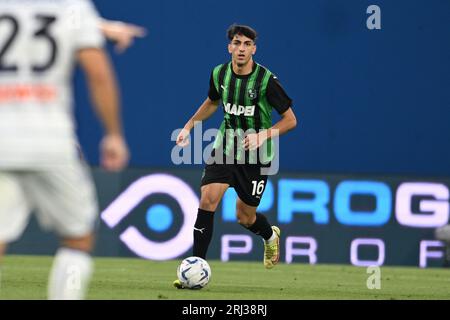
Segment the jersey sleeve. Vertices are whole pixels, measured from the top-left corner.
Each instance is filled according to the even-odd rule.
[[[209,87],[208,96],[212,101],[216,101],[221,99],[220,95],[217,90],[214,84],[213,73],[212,71],[210,78],[210,82]]]
[[[292,105],[292,101],[290,97],[286,93],[276,76],[272,75],[271,76],[268,83],[266,94],[268,101],[272,107],[276,109],[279,114],[282,114],[289,109]]]
[[[77,6],[76,13],[75,13],[78,17],[78,22],[74,32],[75,40],[75,45],[76,49],[91,48],[99,48],[104,47],[105,39],[99,27],[101,19],[94,5],[91,0],[81,0]]]

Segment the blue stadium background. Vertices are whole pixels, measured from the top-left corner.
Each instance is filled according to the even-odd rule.
[[[206,96],[210,71],[216,65],[228,60],[226,29],[233,21],[254,26],[260,35],[256,59],[277,74],[283,85],[295,102],[294,106],[300,125],[281,140],[281,168],[291,171],[331,173],[375,173],[450,176],[449,120],[450,116],[450,28],[450,2],[445,0],[395,0],[366,1],[362,0],[284,0],[276,1],[260,0],[240,1],[182,0],[122,1],[94,0],[103,17],[128,21],[145,26],[149,31],[148,37],[139,41],[124,55],[112,55],[122,87],[125,127],[132,154],[131,165],[137,166],[171,167],[170,154],[173,145],[169,139],[173,129],[182,127]],[[98,164],[98,143],[100,131],[89,107],[84,82],[77,76],[77,118],[80,124],[80,140],[91,164]],[[367,30],[367,6],[375,4],[381,7],[381,30]],[[221,115],[219,111],[206,125],[211,128],[219,126]]]

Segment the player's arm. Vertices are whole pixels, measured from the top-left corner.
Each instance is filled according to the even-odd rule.
[[[106,38],[116,43],[116,51],[120,53],[124,52],[125,50],[133,44],[135,38],[139,37],[140,38],[145,37],[146,33],[147,33],[145,28],[131,24],[119,21],[112,21],[104,19],[100,19],[99,24],[100,29]]]
[[[188,130],[189,131],[194,127],[196,122],[201,121],[203,121],[209,118],[217,109],[219,104],[219,100],[214,101],[207,97],[206,99],[198,109],[195,114],[191,117],[184,127],[184,129]]]
[[[277,123],[267,130],[266,134],[268,139],[269,138],[274,137],[282,135],[295,128],[297,124],[296,116],[295,115],[292,108],[288,108],[282,115],[281,113],[281,118]]]
[[[179,134],[175,143],[181,146],[185,146],[189,143],[187,139],[188,136],[193,127],[200,121],[203,121],[207,119],[217,110],[220,100],[212,100],[209,96],[206,99],[191,118],[187,122],[182,130]]]
[[[281,117],[281,119],[270,128],[254,134],[247,135],[243,142],[244,148],[246,150],[253,150],[259,147],[268,139],[282,135],[296,127],[297,123],[296,117],[292,108],[292,101],[285,92],[276,77],[271,76],[267,89],[267,98],[270,104],[277,110]]]
[[[270,128],[259,132],[260,133],[251,134],[247,135],[243,142],[244,148],[246,150],[253,150],[259,148],[267,139],[275,137],[282,135],[295,128],[297,124],[297,120],[292,108],[288,108],[282,115],[281,113],[281,119]]]
[[[103,49],[92,48],[78,50],[78,60],[86,76],[94,107],[104,127],[105,135],[101,143],[101,163],[107,170],[118,171],[124,168],[127,164],[129,158],[128,149],[123,134],[120,115],[118,86],[112,66],[108,56]]]
[[[211,73],[209,84],[208,96],[196,112],[189,120],[179,134],[175,143],[183,147],[189,144],[188,137],[190,132],[197,122],[206,120],[216,111],[219,104],[221,98],[214,83],[213,77],[213,73]]]

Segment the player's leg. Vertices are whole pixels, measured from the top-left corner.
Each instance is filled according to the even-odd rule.
[[[72,164],[54,168],[50,170],[40,172],[28,178],[27,185],[28,191],[38,209],[37,216],[42,227],[55,231],[61,239],[61,244],[55,255],[48,283],[48,298],[56,300],[77,300],[85,298],[93,271],[92,258],[90,254],[93,246],[93,235],[98,213],[96,196],[92,181],[87,169],[79,161]]]
[[[30,210],[26,196],[21,184],[21,174],[4,172],[0,171],[0,282],[1,280],[1,268],[4,256],[6,252],[7,244],[16,240],[21,236],[26,226],[28,219]]]
[[[193,255],[206,259],[207,251],[213,234],[214,222],[214,214],[217,208],[217,207],[229,185],[224,183],[210,183],[201,187],[201,198],[196,221],[194,227],[194,236]]]
[[[436,229],[435,232],[436,239],[437,239],[444,242],[446,246],[445,258],[444,263],[444,267],[450,267],[450,224],[447,224]]]
[[[2,265],[3,257],[6,251],[6,243],[4,243],[0,242],[0,287],[1,289],[2,277]]]
[[[225,192],[231,184],[231,173],[225,165],[212,164],[206,166],[201,183],[201,196],[200,203],[196,220],[194,227],[193,234],[194,241],[193,248],[193,256],[197,256],[206,259],[207,251],[212,238],[214,225],[214,213]],[[184,288],[181,283],[177,278],[172,284],[178,289],[182,289]]]
[[[269,269],[278,263],[280,251],[280,229],[276,226],[271,226],[266,217],[263,215],[256,212],[257,207],[248,205],[239,198],[238,197],[236,204],[236,210],[238,222],[250,231],[257,235],[261,236],[264,240],[264,266]]]
[[[228,184],[218,183],[211,183],[201,187],[201,198],[196,221],[194,227],[193,236],[194,234],[193,255],[205,259],[207,252],[213,234],[214,220],[214,214],[217,207],[225,192],[229,186]],[[177,279],[173,282],[173,286],[179,289],[185,289],[179,279]]]
[[[54,300],[79,300],[84,298],[93,272],[93,265],[91,255],[94,242],[94,234],[90,233],[86,235],[78,237],[64,237],[61,242],[61,245],[55,256],[49,278],[48,289],[48,298]]]
[[[205,166],[201,182],[201,198],[196,221],[195,223],[193,232],[194,236],[193,255],[206,259],[207,252],[213,233],[214,217],[214,213],[226,190],[232,183],[232,173],[228,165],[212,163]]]
[[[271,226],[269,222],[265,216],[256,212],[258,206],[260,202],[264,192],[267,180],[267,175],[261,175],[261,167],[252,165],[239,165],[234,168],[233,174],[235,183],[234,187],[238,195],[236,206],[236,214],[239,223],[252,232],[260,236],[264,239],[264,266],[269,269],[278,263],[280,251],[280,229],[276,226]]]
[[[6,249],[6,243],[0,242],[0,287],[1,289],[2,277],[2,268],[3,256],[5,255]]]
[[[2,264],[3,258],[4,254],[5,255],[7,244],[3,242],[0,242],[0,269]]]

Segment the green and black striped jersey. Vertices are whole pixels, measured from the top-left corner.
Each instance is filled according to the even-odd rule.
[[[215,67],[212,71],[208,96],[213,101],[221,100],[223,105],[224,119],[220,127],[214,146],[214,151],[222,150],[226,157],[232,157],[242,163],[258,164],[270,162],[274,156],[273,142],[269,139],[260,148],[263,152],[245,152],[240,146],[244,137],[243,133],[253,130],[257,133],[261,130],[270,128],[272,124],[272,109],[276,110],[280,115],[292,106],[292,101],[281,86],[276,77],[266,68],[254,62],[252,72],[247,75],[238,75],[234,73],[231,62]]]

